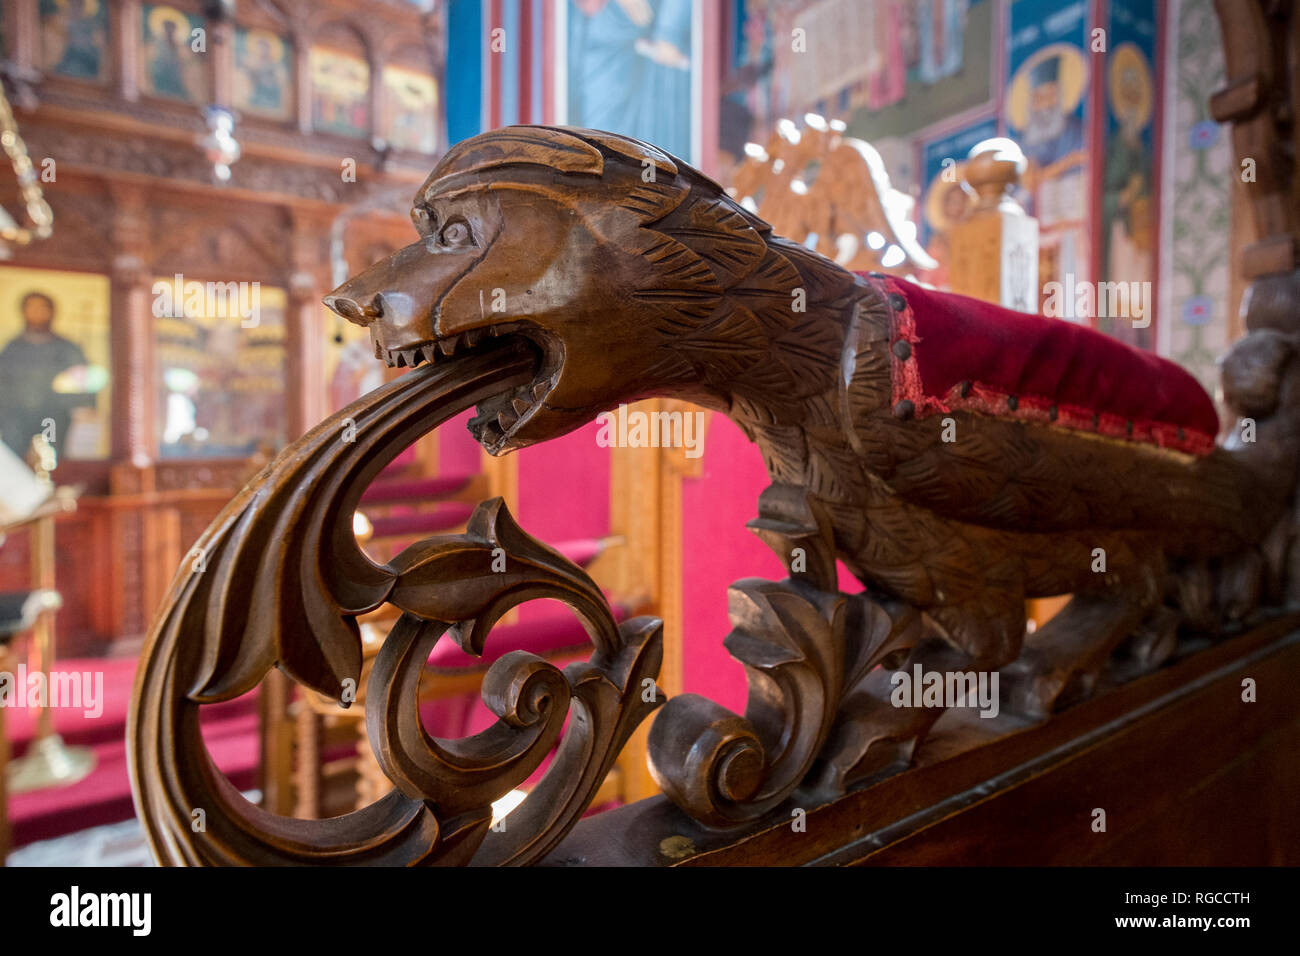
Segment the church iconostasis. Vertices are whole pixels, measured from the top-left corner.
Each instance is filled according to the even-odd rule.
[[[133,51],[134,61],[120,66],[119,31],[112,20],[123,9],[105,0],[38,0],[38,46],[33,65],[50,77],[138,91],[140,98],[203,108],[213,104],[232,108],[239,122],[250,120],[369,142],[373,140],[402,151],[434,155],[441,147],[443,107],[438,27],[394,30],[378,25],[366,31],[352,17],[352,8],[311,5],[290,8],[271,3],[240,8],[236,23],[226,25],[205,19],[198,2],[141,3],[138,12],[138,37],[122,48]],[[119,83],[118,73],[133,73],[132,82]],[[306,71],[299,71],[298,55],[306,58]],[[301,116],[300,98],[310,118]]]
[[[567,124],[612,131],[647,141],[676,155],[699,161],[697,143],[693,142],[692,121],[698,109],[691,90],[701,68],[694,54],[696,35],[693,4],[687,0],[628,0],[603,3],[590,0],[562,0],[567,59],[567,96],[562,106]]]
[[[433,75],[416,67],[389,65],[384,68],[383,79],[386,92],[384,117],[381,126],[389,143],[395,148],[427,153],[433,153],[437,147],[437,133],[435,119],[438,108],[438,87]]]
[[[386,382],[385,366],[375,358],[374,349],[367,329],[343,320],[322,306],[322,325],[330,331],[325,353],[325,379],[328,391],[328,409],[332,414]]]

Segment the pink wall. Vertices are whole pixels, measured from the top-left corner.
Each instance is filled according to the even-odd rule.
[[[721,644],[730,629],[725,591],[732,582],[750,576],[780,580],[788,574],[780,562],[745,524],[756,515],[758,497],[769,482],[759,451],[727,417],[713,413],[706,434],[701,478],[683,481],[683,564],[684,688],[688,692],[704,695],[742,714],[745,707],[746,685],[743,670]],[[519,493],[510,508],[525,530],[549,544],[584,537],[600,537],[609,533],[609,452],[594,441],[599,426],[594,422],[570,435],[518,452]],[[444,473],[477,471],[479,449],[463,426],[469,412],[439,431],[440,451]],[[860,589],[850,576],[841,573],[841,587],[849,592]],[[546,603],[536,602],[520,614],[547,613]]]
[[[726,588],[735,580],[752,576],[782,579],[787,573],[778,558],[744,525],[756,515],[758,496],[769,482],[759,451],[726,416],[712,414],[705,437],[702,476],[698,479],[687,479],[683,485],[683,559],[684,685],[686,691],[704,695],[742,714],[747,692],[742,666],[731,658],[721,643],[730,629],[727,613]]]
[[[610,461],[609,450],[598,445],[595,438],[600,426],[591,422],[567,436],[519,451],[518,521],[529,533],[549,543],[588,537],[601,537],[609,534],[609,483]]]
[[[699,479],[687,479],[683,486],[684,687],[687,692],[702,694],[743,715],[747,689],[743,669],[727,652],[721,643],[730,630],[725,589],[734,581],[750,576],[780,580],[788,576],[786,568],[745,524],[757,514],[758,497],[770,482],[759,451],[730,419],[714,413],[710,419],[704,445],[703,472]],[[849,594],[862,590],[861,585],[841,565],[838,586]]]

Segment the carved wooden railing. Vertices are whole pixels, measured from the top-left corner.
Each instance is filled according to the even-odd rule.
[[[617,626],[599,590],[584,572],[519,529],[499,498],[479,506],[465,534],[427,539],[381,567],[364,557],[352,532],[352,515],[367,482],[420,435],[485,397],[527,380],[533,359],[517,341],[451,365],[420,369],[371,393],[296,441],[229,505],[197,545],[197,562],[181,568],[142,659],[128,733],[134,792],[156,857],[169,864],[527,863],[550,851],[588,804],[629,733],[660,701],[652,680],[660,664],[659,622],[641,617]],[[267,813],[243,798],[215,768],[201,743],[199,705],[244,694],[276,664],[302,685],[347,704],[357,697],[362,651],[354,618],[386,601],[404,612],[384,643],[365,689],[368,728],[376,756],[397,789],[367,808],[330,820],[296,820]],[[556,599],[570,606],[588,628],[594,647],[591,659],[563,670],[525,652],[508,653],[492,666],[484,681],[484,700],[500,718],[492,728],[465,740],[439,741],[425,733],[417,711],[417,681],[434,642],[454,639],[468,652],[479,654],[494,622],[518,603],[538,598]],[[544,776],[507,830],[490,831],[492,804],[529,777],[551,753],[567,717],[571,723]]]
[[[636,862],[661,862],[773,840],[780,819],[825,808],[832,832],[811,844],[827,860],[864,834],[844,810],[888,785],[887,804],[921,810],[917,780],[966,781],[976,802],[1052,747],[1079,752],[1183,692],[1232,676],[1233,651],[1190,651],[1233,634],[1249,662],[1297,627],[1296,467],[1300,456],[1300,377],[1294,320],[1251,332],[1225,361],[1225,398],[1251,425],[1214,448],[1212,427],[1176,402],[1151,419],[998,390],[985,380],[955,382],[942,396],[927,391],[917,365],[943,343],[931,330],[959,305],[887,277],[855,277],[770,231],[697,173],[649,145],[594,131],[511,127],[457,145],[422,189],[412,213],[421,239],[335,291],[328,303],[372,332],[378,356],[416,369],[327,420],[286,450],[228,506],[199,543],[200,561],[179,571],[143,654],[128,731],[136,802],[157,857],[167,863],[575,863],[611,859],[611,829],[633,822],[654,848]],[[642,617],[618,626],[586,573],[516,527],[499,499],[480,506],[465,534],[430,538],[377,566],[358,549],[350,518],[366,485],[404,446],[473,404],[472,432],[494,454],[564,433],[605,407],[651,395],[685,398],[730,414],[758,443],[773,480],[751,525],[791,571],[783,582],[746,579],[731,587],[729,651],[745,666],[751,693],[744,716],[689,693],[667,701],[651,728],[651,767],[666,796],[592,819],[566,840],[627,736],[658,706],[659,622]],[[363,695],[372,750],[397,789],[368,808],[329,821],[286,820],[246,802],[217,771],[201,745],[199,707],[246,692],[275,666],[308,688],[347,703]],[[559,669],[525,652],[509,652],[488,671],[482,698],[499,719],[491,729],[460,741],[434,740],[419,723],[416,686],[433,642],[447,638],[478,654],[500,614],[533,597],[563,600],[585,623],[595,648],[589,661]],[[894,706],[890,686],[914,671],[1000,673],[1007,719],[993,730],[930,733],[948,708]],[[1053,323],[1025,333],[1076,336],[1077,359],[1153,376],[1196,405],[1178,370]],[[362,690],[356,617],[386,602],[402,610]],[[1075,599],[1024,646],[1023,597],[1067,592]],[[499,826],[490,805],[531,776],[558,744],[543,779]],[[836,560],[852,566],[868,590],[846,595],[836,586]],[[965,429],[965,445],[941,437],[948,427]],[[1113,566],[1088,567],[1100,544]],[[966,754],[1006,756],[997,769]]]

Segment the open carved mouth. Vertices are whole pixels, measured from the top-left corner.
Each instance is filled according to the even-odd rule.
[[[470,353],[482,353],[497,348],[502,341],[512,338],[522,339],[538,354],[537,373],[529,383],[485,400],[477,406],[477,414],[469,421],[468,426],[474,438],[490,452],[496,452],[538,412],[558,380],[563,358],[563,348],[558,339],[529,322],[515,321],[474,328],[457,334],[439,337],[402,348],[387,349],[375,340],[375,356],[390,367],[416,367],[426,363],[433,365],[461,358]]]

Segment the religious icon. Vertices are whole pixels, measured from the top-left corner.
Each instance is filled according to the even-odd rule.
[[[143,43],[145,58],[144,89],[149,95],[199,103],[207,98],[206,57],[192,48],[194,31],[202,28],[202,20],[167,6],[146,5],[143,9]]]
[[[570,0],[568,19],[568,119],[575,125],[620,132],[655,144],[681,156],[691,155],[692,4],[685,0]]]
[[[394,66],[384,68],[384,84],[386,96],[386,120],[384,127],[386,138],[394,147],[432,153],[436,146],[437,89],[432,75],[415,70]]]
[[[105,51],[108,29],[107,7],[99,0],[41,0],[40,9],[42,54],[41,61],[47,71],[79,79],[104,80],[106,62]]]
[[[235,47],[234,106],[246,113],[277,120],[288,120],[291,115],[290,78],[292,70],[292,51],[281,37],[265,30],[239,28],[236,32]]]
[[[1106,268],[1109,279],[1151,280],[1153,271],[1152,254],[1152,150],[1149,142],[1154,86],[1150,68],[1140,49],[1134,43],[1123,43],[1115,48],[1110,59],[1108,78],[1109,105],[1116,128],[1109,137],[1105,153],[1103,211]]]
[[[35,436],[44,436],[59,459],[100,457],[107,449],[99,447],[108,410],[105,401],[102,421],[97,413],[98,397],[107,384],[107,372],[103,365],[107,349],[107,281],[101,276],[5,269],[0,271],[0,302],[13,303],[0,318],[0,380],[6,384],[0,399],[0,440],[21,458],[25,456]]]
[[[245,328],[230,299],[208,295],[186,300],[155,318],[155,353],[161,390],[158,396],[158,433],[160,456],[167,458],[242,457],[282,446],[286,438],[285,385],[284,379],[287,296],[282,288],[258,286],[259,318],[257,326]],[[161,277],[157,284],[167,286],[173,280]]]
[[[365,60],[357,55],[336,49],[316,46],[309,51],[312,82],[313,127],[318,131],[354,137],[366,137],[369,127],[369,67]]]
[[[1013,77],[1007,97],[1007,119],[1013,137],[1029,159],[1040,167],[1047,167],[1084,148],[1084,121],[1081,106],[1087,82],[1087,65],[1080,47],[1066,43],[1057,43],[1043,48],[1027,59]]]

